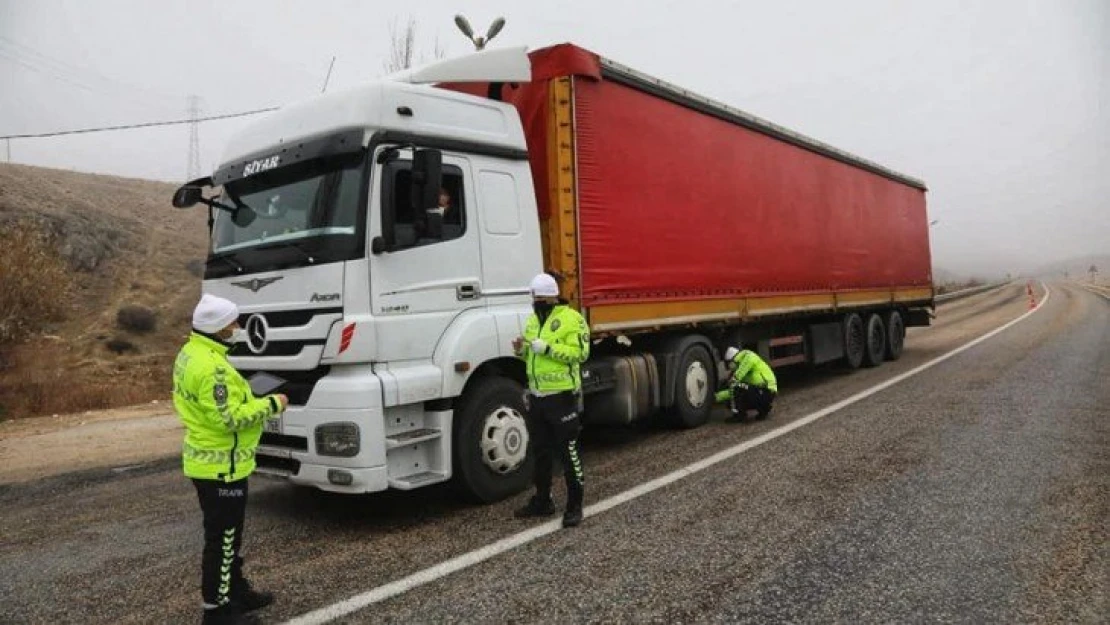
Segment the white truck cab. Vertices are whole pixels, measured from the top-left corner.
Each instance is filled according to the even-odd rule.
[[[447,81],[528,81],[531,71],[523,48],[484,52],[285,107],[247,126],[229,142],[219,167],[210,177],[187,184],[175,194],[174,205],[209,204],[212,241],[203,290],[237,302],[247,338],[231,350],[231,362],[245,375],[289,396],[291,405],[281,418],[268,423],[258,453],[258,471],[326,490],[353,493],[415,488],[459,477],[460,484],[478,500],[493,501],[523,489],[528,481],[527,431],[523,416],[523,369],[510,348],[531,310],[529,279],[542,270],[540,230],[523,129],[517,112],[511,105],[417,83]],[[222,187],[219,197],[203,198],[201,187]]]

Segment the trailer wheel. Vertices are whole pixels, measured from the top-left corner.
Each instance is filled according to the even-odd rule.
[[[670,413],[671,421],[679,427],[688,429],[701,426],[707,422],[713,406],[713,392],[716,385],[715,365],[708,351],[703,345],[695,344],[690,346],[683,352],[675,380],[675,401]]]
[[[851,370],[858,369],[862,364],[866,347],[866,335],[863,321],[858,313],[849,313],[844,320],[844,365]]]
[[[894,361],[899,359],[902,354],[904,346],[905,330],[905,326],[900,312],[896,310],[889,312],[886,322],[887,339],[885,356],[887,360]]]
[[[525,419],[524,388],[516,382],[502,377],[489,377],[475,381],[456,406],[453,440],[453,461],[455,486],[463,494],[476,502],[491,503],[521,492],[528,486],[533,470],[534,459],[528,448],[529,436]]]
[[[877,314],[872,314],[868,316],[866,327],[867,334],[864,364],[867,367],[876,367],[883,363],[886,353],[886,329],[881,317]]]

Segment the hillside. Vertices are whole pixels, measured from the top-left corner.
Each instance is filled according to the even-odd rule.
[[[981,275],[969,275],[957,273],[944,268],[934,266],[932,270],[933,282],[938,294],[944,293],[986,284],[989,280],[994,278],[985,278]]]
[[[1099,283],[1110,284],[1110,254],[1098,254],[1077,257],[1049,264],[1038,269],[1034,275],[1052,279],[1059,279],[1065,277],[1072,280],[1084,282],[1089,281],[1092,277],[1089,270],[1092,265],[1097,269],[1097,273],[1093,276]]]
[[[200,290],[199,265],[206,248],[205,214],[202,210],[176,211],[169,202],[174,186],[166,183],[5,164],[0,164],[0,291],[0,322],[8,322],[0,337],[0,419],[111,407],[169,398],[169,366],[189,327],[189,316]],[[124,325],[119,324],[119,310],[125,307],[141,307],[128,313]]]

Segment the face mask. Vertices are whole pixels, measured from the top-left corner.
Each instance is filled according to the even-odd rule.
[[[233,330],[229,338],[227,339],[229,343],[242,343],[246,341],[246,333],[245,329],[241,328],[237,328]]]
[[[544,317],[549,314],[554,307],[554,305],[549,303],[543,302],[533,302],[533,309],[537,316]]]

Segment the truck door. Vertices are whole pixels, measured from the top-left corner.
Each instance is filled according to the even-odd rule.
[[[380,217],[369,229],[373,234],[388,226],[394,231],[392,249],[370,256],[370,286],[372,309],[376,319],[378,361],[430,359],[441,336],[453,318],[466,309],[483,307],[479,231],[473,208],[476,203],[469,162],[465,156],[444,152],[443,157],[443,196],[439,209],[418,212],[411,203],[411,150],[379,166],[371,194],[371,215]]]

